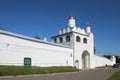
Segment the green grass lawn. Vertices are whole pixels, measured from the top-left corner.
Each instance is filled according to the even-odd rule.
[[[13,76],[18,75],[23,75],[38,74],[45,74],[56,73],[71,72],[78,71],[80,70],[69,66],[60,66],[56,67],[58,66],[50,67],[34,67],[36,66],[31,67],[17,66],[0,66],[0,76],[4,76],[15,75]]]
[[[118,72],[117,72],[114,74],[109,78],[106,80],[120,80],[120,71]]]

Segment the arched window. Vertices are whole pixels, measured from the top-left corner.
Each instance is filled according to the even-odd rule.
[[[66,42],[70,42],[70,36],[66,36]]]
[[[75,60],[75,67],[78,68],[79,68],[79,60]]]
[[[54,39],[54,43],[57,43],[57,39],[55,37]]]
[[[61,36],[59,39],[60,44],[61,43],[63,42],[63,38]]]
[[[78,42],[80,42],[80,37],[78,35],[76,38],[77,43]]]
[[[85,37],[83,40],[83,43],[87,43],[87,39]]]

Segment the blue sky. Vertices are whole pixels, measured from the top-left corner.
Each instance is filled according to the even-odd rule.
[[[20,34],[31,37],[38,35],[39,35],[42,40],[45,35],[48,39],[49,41],[51,38],[51,36],[57,35],[60,29],[62,29],[67,26],[67,22],[68,18],[71,14],[75,17],[76,21],[76,25],[82,28],[86,28],[86,25],[88,21],[90,24],[95,37],[95,45],[97,52],[98,55],[109,54],[116,55],[120,55],[120,0],[0,0],[0,26],[6,30],[12,32]]]

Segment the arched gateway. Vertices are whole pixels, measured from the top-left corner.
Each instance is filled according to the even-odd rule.
[[[84,51],[82,54],[82,68],[87,69],[85,68],[90,68],[90,55],[88,51]]]

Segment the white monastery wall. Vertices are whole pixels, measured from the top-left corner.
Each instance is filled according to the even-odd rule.
[[[96,67],[105,66],[107,63],[107,65],[111,65],[111,66],[116,63],[116,61],[115,57],[114,57],[110,59],[104,58],[106,57],[96,56],[95,54],[94,58],[95,56],[95,65]]]
[[[17,35],[13,36],[4,34],[0,34],[0,65],[24,65],[24,58],[26,57],[30,57],[32,60],[32,66],[72,66],[73,64],[73,50],[69,48],[63,46],[57,45],[51,44],[53,43],[47,43],[46,41],[46,43],[42,41],[36,40],[34,39],[33,41],[32,39],[28,40],[26,40],[30,38],[23,39],[21,38],[17,38],[21,36],[14,37]]]

